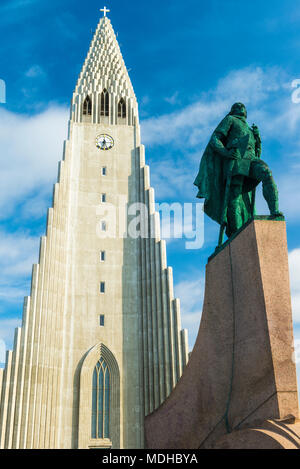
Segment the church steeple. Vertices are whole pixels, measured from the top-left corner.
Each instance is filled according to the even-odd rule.
[[[41,240],[39,263],[34,266],[30,296],[25,300],[22,328],[17,328],[14,350],[8,353],[4,372],[0,369],[0,448],[142,448],[144,444],[144,418],[165,400],[177,383],[188,360],[187,331],[181,329],[179,300],[174,298],[172,270],[167,264],[166,245],[159,235],[159,214],[155,212],[154,190],[150,187],[150,172],[145,163],[145,151],[140,142],[140,130],[136,98],[110,21],[105,15],[99,22],[73,96],[69,132],[59,170],[59,177],[54,189],[53,204],[48,213],[46,235]]]
[[[138,122],[138,109],[136,97],[123,59],[117,39],[110,21],[107,16],[103,16],[100,20],[91,43],[89,51],[81,72],[73,95],[71,119],[75,122],[108,123],[113,125],[123,123],[129,125],[136,125]],[[107,92],[108,104],[108,112],[103,112],[101,98],[102,92]],[[84,104],[87,99],[91,102],[92,110],[90,115],[84,114]],[[120,108],[120,101],[122,105],[122,113],[118,112]],[[108,10],[105,7],[105,14]]]

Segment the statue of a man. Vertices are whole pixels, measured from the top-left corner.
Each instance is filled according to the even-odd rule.
[[[270,170],[267,164],[260,159],[261,153],[261,141],[258,128],[254,125],[250,128],[246,120],[247,114],[245,105],[241,103],[235,103],[232,107],[230,112],[221,122],[215,130],[206,148],[201,160],[199,172],[194,183],[199,189],[197,197],[205,199],[204,210],[207,215],[220,224],[226,226],[226,233],[229,237],[245,224],[253,215],[253,206],[254,188],[262,181],[263,195],[269,208],[272,219],[282,215],[278,207],[278,191]]]

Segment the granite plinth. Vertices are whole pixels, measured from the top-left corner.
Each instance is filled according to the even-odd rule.
[[[179,382],[167,400],[154,412],[147,416],[145,423],[146,448],[213,448],[221,438],[239,431],[263,425],[267,420],[282,419],[289,415],[298,418],[298,400],[295,364],[293,360],[293,333],[285,221],[254,220],[209,261],[206,268],[206,280],[204,306],[198,336],[188,364]]]

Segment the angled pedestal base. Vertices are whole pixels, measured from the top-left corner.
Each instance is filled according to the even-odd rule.
[[[238,447],[251,429],[266,425],[266,420],[283,419],[290,415],[298,419],[298,400],[295,364],[293,360],[293,334],[285,221],[254,220],[207,263],[204,307],[198,336],[188,364],[177,386],[162,406],[146,418],[146,447],[151,448],[209,448],[227,445],[234,448],[234,435],[240,434]],[[262,436],[264,431],[251,430],[255,435]],[[266,442],[273,439],[265,437],[261,447],[268,446]],[[296,429],[299,435],[299,424],[293,423]]]

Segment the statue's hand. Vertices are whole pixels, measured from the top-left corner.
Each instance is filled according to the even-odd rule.
[[[231,148],[228,152],[227,158],[235,160],[240,159],[240,154],[238,149],[236,148]]]

